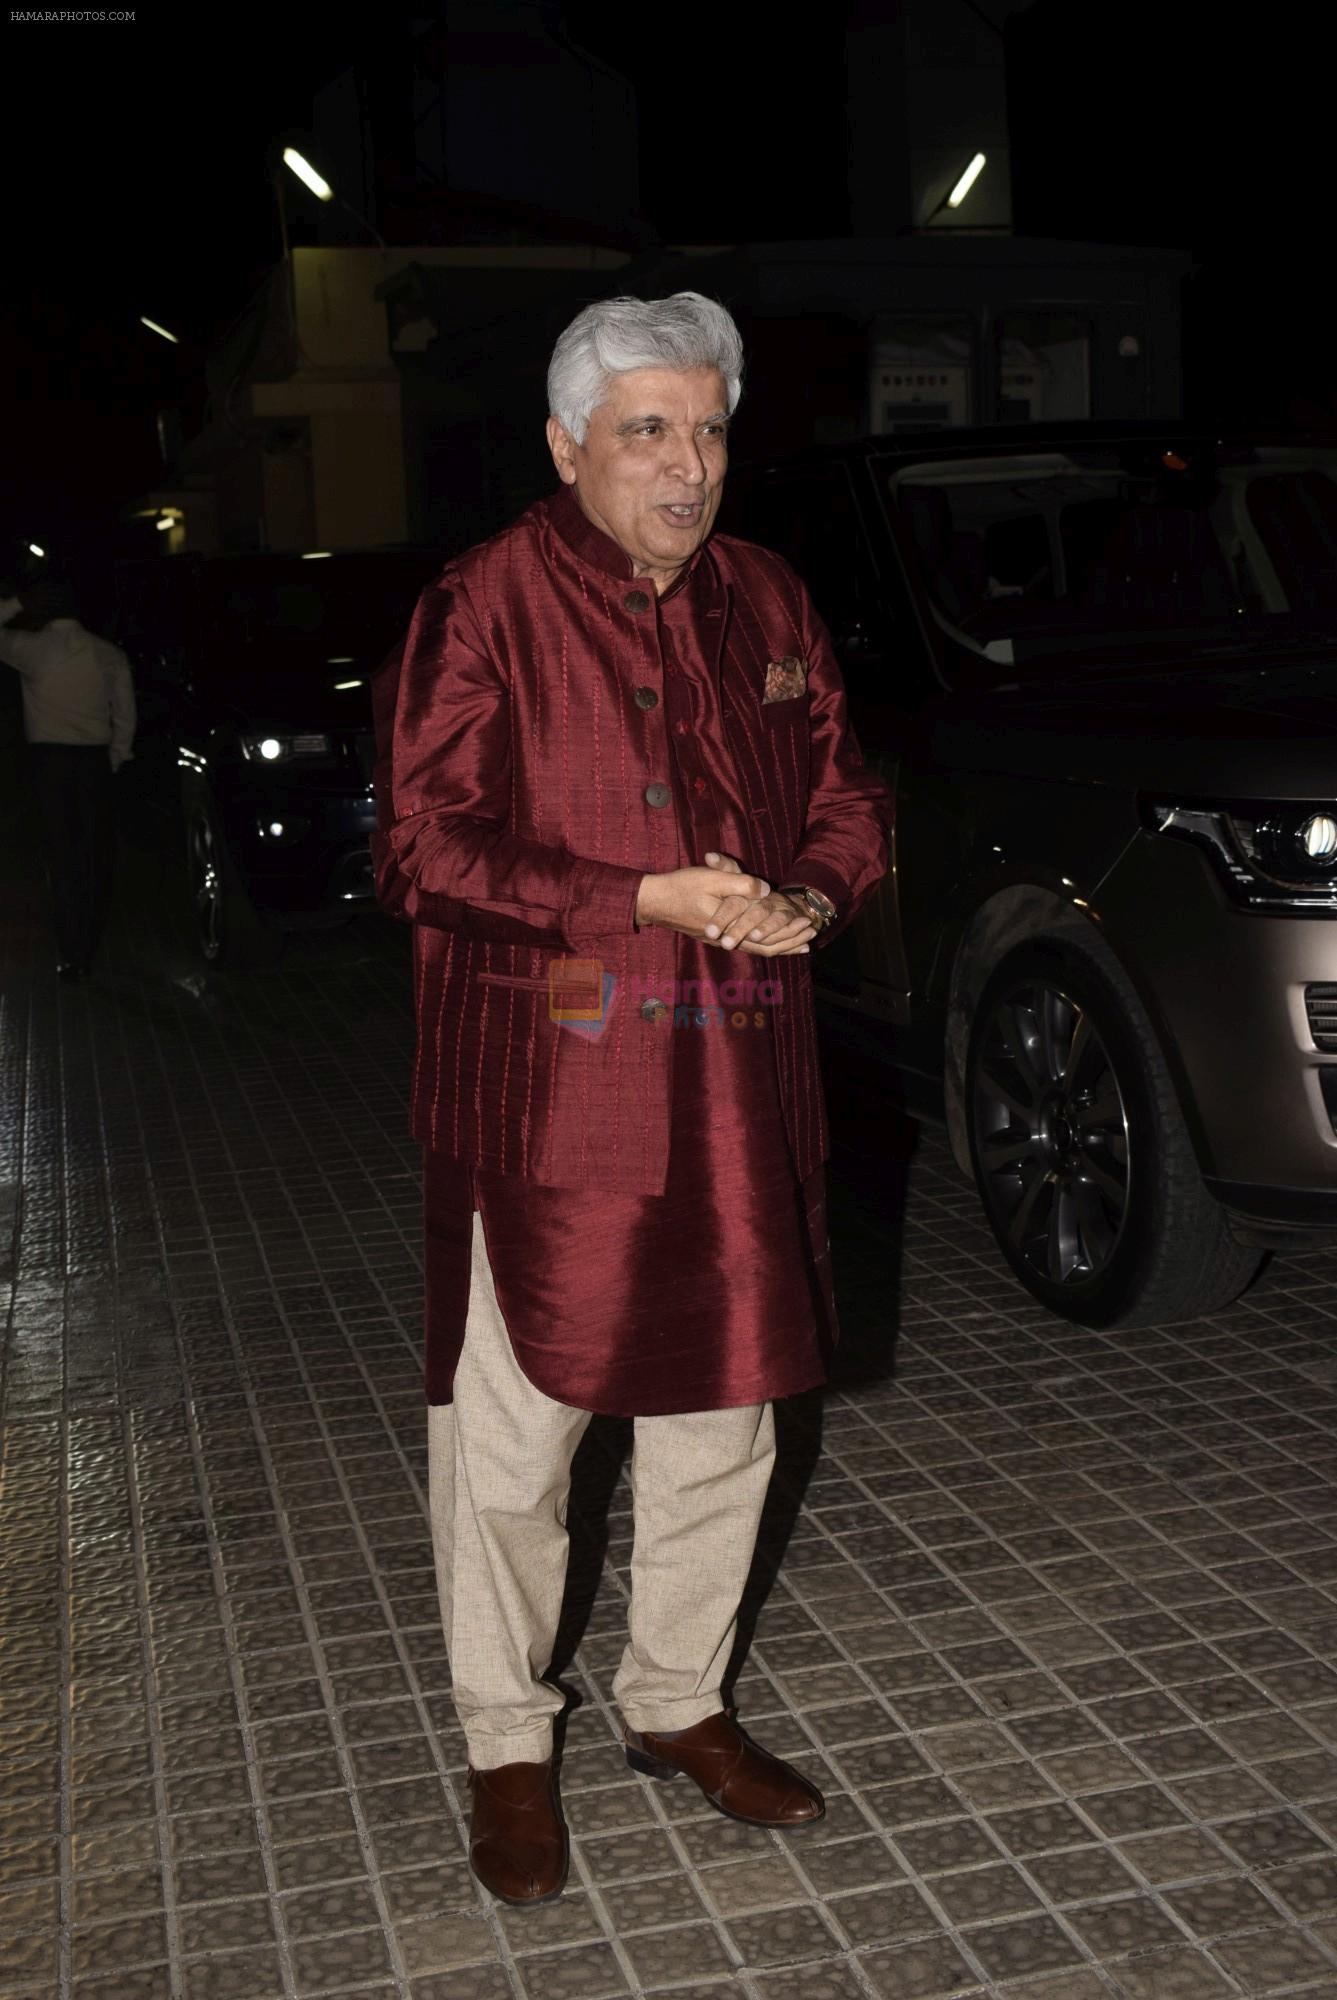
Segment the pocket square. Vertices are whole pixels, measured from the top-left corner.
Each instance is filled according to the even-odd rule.
[[[768,703],[792,698],[803,694],[806,686],[807,662],[792,655],[767,663],[763,702]]]

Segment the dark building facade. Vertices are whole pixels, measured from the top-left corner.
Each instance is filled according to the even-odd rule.
[[[463,291],[448,273],[411,263],[378,288],[390,317],[390,345],[401,374],[411,536],[454,549],[492,530],[554,481],[543,435],[546,366],[555,336],[588,301],[621,293],[646,297],[697,289],[728,304],[745,336],[748,365],[734,448],[747,457],[862,435],[978,423],[1175,416],[1181,409],[1180,291],[1189,262],[1181,253],[955,233],[803,243],[758,243],[705,252],[650,252],[618,270],[513,273]]]

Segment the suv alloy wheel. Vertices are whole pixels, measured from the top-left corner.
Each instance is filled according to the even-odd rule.
[[[1050,1310],[1093,1327],[1135,1326],[1195,1317],[1223,1307],[1239,1295],[1258,1268],[1261,1253],[1234,1242],[1223,1209],[1207,1194],[1156,1035],[1121,967],[1098,938],[1056,936],[1021,945],[1007,954],[984,987],[972,1022],[965,1080],[971,1157],[985,1211],[1003,1254],[1026,1288]]]

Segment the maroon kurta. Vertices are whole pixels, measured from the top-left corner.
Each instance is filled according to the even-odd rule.
[[[598,1410],[665,1411],[747,1402],[821,1381],[823,1339],[835,1335],[821,1194],[828,1144],[809,955],[756,958],[634,922],[640,880],[723,850],[775,885],[801,880],[831,897],[840,915],[813,947],[820,951],[863,907],[887,865],[891,806],[887,784],[862,761],[829,637],[801,581],[779,556],[730,536],[710,536],[680,589],[660,600],[564,485],[500,533],[451,561],[422,595],[403,643],[377,677],[376,880],[385,907],[413,924],[417,1043],[411,1124],[426,1153],[427,1398],[448,1403],[467,1309],[474,1196],[480,1204],[502,1303],[526,1367],[557,1399]],[[613,996],[597,1036],[550,1019],[549,988],[574,959],[599,961]],[[695,976],[765,983],[751,1008],[722,991],[723,1023],[673,1026],[673,1002],[710,1002],[682,988]],[[761,1012],[767,1025],[733,1025],[732,1014]]]
[[[665,1414],[752,1404],[813,1387],[825,1379],[824,1356],[838,1335],[827,1239],[823,1166],[798,1179],[785,1132],[776,1068],[774,1011],[784,1001],[772,961],[676,935],[676,980],[659,1033],[672,1036],[671,1128],[666,1190],[659,1196],[550,1187],[479,1166],[473,1177],[498,1299],[520,1366],[545,1394],[575,1407],[617,1415]],[[684,860],[703,866],[707,851],[727,852],[746,863],[749,832],[712,675],[708,613],[714,606],[713,571],[699,562],[655,606],[674,797]],[[429,1293],[429,1356],[452,1371],[462,1342],[468,1294],[467,1180],[454,1160],[429,1150],[425,1157],[425,1209],[433,1244]],[[642,999],[614,992],[612,1007]]]

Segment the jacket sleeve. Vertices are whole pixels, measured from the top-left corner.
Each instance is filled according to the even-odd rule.
[[[806,824],[785,879],[813,888],[828,898],[839,914],[813,942],[813,950],[827,946],[855,917],[887,870],[893,807],[891,791],[881,776],[867,766],[848,716],[844,683],[826,627],[801,582],[798,586],[801,637],[808,670],[810,744],[810,778]]]
[[[509,686],[457,578],[448,570],[421,595],[401,650],[384,663],[375,692],[383,781],[377,779],[378,833],[373,842],[378,891],[388,910],[402,917],[497,942],[531,944],[581,952],[600,937],[631,932],[643,870],[587,858],[516,833],[510,827],[513,796]]]
[[[36,664],[36,649],[32,643],[39,635],[22,630],[12,631],[0,623],[0,661],[22,674],[34,672]]]

